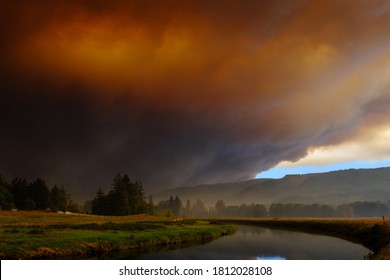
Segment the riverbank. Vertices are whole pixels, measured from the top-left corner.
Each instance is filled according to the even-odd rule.
[[[371,250],[373,253],[370,257],[370,259],[390,259],[390,220],[385,224],[381,218],[348,218],[344,219],[290,218],[263,218],[261,219],[217,219],[218,222],[238,224],[254,225],[271,228],[291,230],[337,237],[360,244]],[[216,219],[212,219],[212,221],[216,221]]]
[[[85,215],[70,215],[57,213],[35,212],[21,212],[0,211],[0,259],[104,259],[134,252],[140,253],[150,250],[156,250],[174,245],[183,245],[203,242],[217,238],[223,235],[235,233],[235,226],[224,223],[212,223],[208,221],[161,218],[144,215],[116,217]]]

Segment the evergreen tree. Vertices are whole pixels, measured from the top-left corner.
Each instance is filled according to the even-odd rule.
[[[191,210],[192,206],[191,205],[191,201],[188,199],[186,202],[186,204],[183,210],[183,216],[189,217],[192,216]]]
[[[12,209],[14,207],[12,194],[9,191],[5,186],[1,185],[0,186],[0,210]]]
[[[222,200],[218,200],[215,206],[216,210],[216,213],[218,217],[223,217],[225,214],[226,206],[224,201]]]
[[[178,196],[176,194],[174,201],[173,199],[172,211],[173,215],[178,216],[179,216],[182,208],[182,203]]]
[[[14,206],[14,202],[12,194],[10,191],[10,187],[3,177],[0,174],[0,210],[7,209],[12,209]]]
[[[70,195],[66,190],[64,186],[62,185],[60,189],[60,200],[59,209],[64,212],[67,211],[69,206],[72,202],[70,196]]]
[[[130,180],[128,176],[123,176],[119,173],[115,176],[114,181],[114,185],[113,183],[114,190],[112,193],[115,202],[114,205],[114,215],[129,215],[131,212],[130,208],[129,193],[129,188]]]
[[[60,188],[56,185],[55,184],[50,193],[50,207],[52,211],[60,211],[61,197],[61,192]]]
[[[146,203],[144,200],[145,196],[142,184],[139,180],[129,184],[129,190],[128,194],[130,207],[130,214],[135,214],[144,213],[145,211]]]
[[[46,185],[45,181],[42,179],[38,178],[33,182],[29,184],[29,189],[28,194],[29,192],[29,198],[33,201],[35,205],[35,209],[39,210],[43,210],[47,209],[50,205],[50,192]]]
[[[97,195],[93,201],[92,206],[92,214],[119,215],[117,216],[125,215],[130,215],[143,213],[147,213],[149,208],[147,204],[144,200],[144,191],[142,185],[142,183],[138,181],[132,182],[127,175],[123,176],[119,173],[114,177],[112,187],[114,188],[105,196],[102,191],[98,189]]]
[[[96,196],[92,201],[92,203],[91,210],[93,214],[102,215],[106,213],[106,198],[102,189],[100,188],[99,188],[96,194]]]
[[[153,202],[153,198],[152,195],[149,195],[149,197],[147,205],[146,213],[149,215],[155,215],[156,211],[155,212],[155,207]]]
[[[12,181],[11,186],[11,192],[13,196],[15,206],[17,209],[26,210],[27,206],[29,206],[28,199],[28,184],[25,178],[16,178]]]
[[[197,199],[193,206],[192,211],[192,212],[195,216],[202,217],[206,216],[207,215],[207,211],[205,207],[203,202],[199,199]]]

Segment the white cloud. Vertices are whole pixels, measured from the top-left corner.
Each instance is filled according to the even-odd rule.
[[[339,145],[310,148],[307,156],[295,162],[284,161],[278,164],[276,167],[282,167],[286,168],[300,166],[322,166],[346,162],[363,161],[377,161],[390,160],[390,124],[386,127],[380,127],[376,129],[371,129],[365,134],[352,141],[345,142]]]

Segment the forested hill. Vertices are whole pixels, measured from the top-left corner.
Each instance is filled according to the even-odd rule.
[[[236,205],[244,203],[248,204],[253,203],[268,204],[276,202],[287,203],[303,203],[308,204],[313,203],[336,204],[347,203],[357,201],[381,201],[386,202],[390,200],[390,167],[385,168],[367,169],[352,169],[321,173],[298,175],[288,175],[281,179],[259,179],[234,183],[226,183],[194,186],[169,189],[153,195],[153,199],[157,201],[165,199],[171,195],[175,196],[178,195],[183,201],[200,199],[207,205],[214,205],[216,201],[223,200],[228,204],[234,204]]]

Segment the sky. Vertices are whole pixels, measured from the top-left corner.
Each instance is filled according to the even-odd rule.
[[[206,183],[229,182],[251,179],[274,167],[317,166],[359,162],[385,162],[390,160],[390,40],[388,33],[390,21],[390,3],[384,0],[272,1],[227,0],[149,1],[137,0],[21,1],[3,0],[0,5],[0,173],[9,180],[15,177],[44,178],[48,184],[62,184],[76,197],[84,199],[93,198],[98,187],[108,190],[114,176],[119,172],[142,182],[147,194],[168,188]]]
[[[390,131],[385,129],[379,130],[375,133],[366,134],[370,137],[364,140],[354,141],[347,141],[336,146],[309,148],[307,155],[295,162],[287,161],[282,161],[272,168],[268,170],[259,173],[255,178],[273,178],[277,179],[292,174],[300,174],[317,173],[348,169],[374,168],[389,167],[390,163],[388,149],[388,144],[390,141]]]

